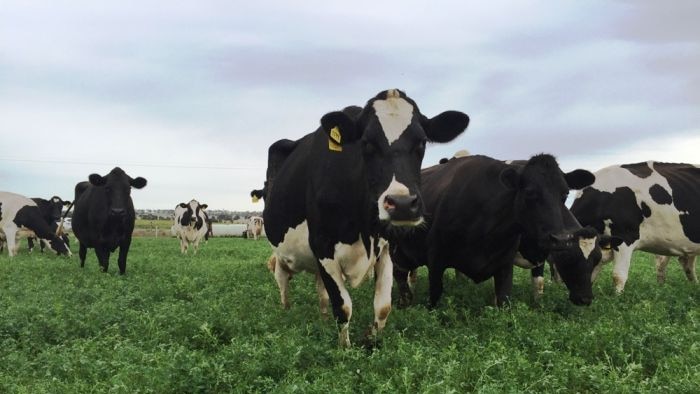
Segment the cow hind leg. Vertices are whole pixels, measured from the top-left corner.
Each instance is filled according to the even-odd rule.
[[[339,328],[338,343],[341,348],[349,348],[351,344],[349,336],[349,325],[352,313],[352,302],[348,292],[345,287],[341,268],[338,262],[332,259],[323,259],[319,261],[319,272],[330,299],[334,315]]]
[[[661,284],[665,283],[667,268],[671,258],[671,256],[655,255],[655,261],[657,281],[660,285]]]
[[[619,251],[615,252],[613,274],[613,283],[615,287],[615,292],[620,295],[624,290],[625,285],[628,277],[632,254],[634,250],[633,247],[629,247],[621,245]]]
[[[435,308],[440,299],[443,292],[443,275],[445,268],[443,267],[435,267],[432,263],[428,270],[429,290],[429,308]]]
[[[274,264],[274,269],[273,273],[279,289],[280,295],[280,299],[283,309],[290,309],[289,295],[289,286],[290,274],[286,271],[284,266],[284,262],[276,256],[274,254],[270,259],[275,259],[276,263],[272,263],[268,262],[269,265]]]
[[[683,268],[688,281],[696,283],[698,282],[696,274],[696,255],[685,255],[679,257],[679,262]]]

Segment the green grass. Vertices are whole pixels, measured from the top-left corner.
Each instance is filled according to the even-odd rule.
[[[69,259],[25,251],[11,260],[5,254],[0,257],[0,393],[70,393],[93,392],[135,393],[248,392],[436,393],[461,392],[700,392],[700,286],[687,283],[677,263],[671,264],[665,286],[656,285],[652,256],[637,253],[624,295],[615,297],[608,267],[594,286],[596,297],[591,307],[575,307],[567,301],[564,287],[547,283],[544,299],[538,304],[531,301],[529,272],[516,268],[513,306],[501,310],[491,307],[492,283],[476,284],[456,280],[447,272],[445,295],[438,310],[426,310],[427,289],[426,271],[420,271],[418,306],[392,312],[378,348],[371,350],[358,345],[372,319],[371,284],[352,290],[354,310],[351,337],[356,346],[348,350],[337,349],[335,322],[320,318],[312,275],[298,275],[291,281],[292,310],[281,310],[276,283],[264,264],[271,250],[266,242],[232,238],[210,240],[196,256],[180,256],[178,241],[172,238],[134,238],[126,275],[121,278],[113,255],[109,273],[102,274],[91,249],[84,269],[79,268],[76,255]]]

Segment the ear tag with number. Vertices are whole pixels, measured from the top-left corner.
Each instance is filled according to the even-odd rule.
[[[342,151],[341,140],[341,134],[339,128],[336,126],[331,129],[329,135],[328,145],[328,149],[332,151],[340,152]]]

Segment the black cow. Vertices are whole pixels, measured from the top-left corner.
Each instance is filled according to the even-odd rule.
[[[70,255],[70,251],[62,239],[57,236],[55,232],[44,219],[40,210],[36,203],[28,198],[14,193],[4,192],[0,192],[0,229],[4,236],[4,242],[7,242],[9,257],[16,255],[19,245],[17,242],[21,233],[30,236],[36,235],[40,238],[48,240],[50,248],[58,254]]]
[[[72,230],[79,242],[79,254],[81,267],[84,267],[87,248],[94,248],[103,273],[108,271],[110,253],[119,247],[118,265],[121,274],[125,274],[127,257],[135,221],[135,214],[132,200],[130,195],[132,187],[140,189],[146,186],[147,180],[141,177],[132,178],[119,167],[115,167],[108,175],[91,174],[88,182],[79,182],[75,188],[75,199],[74,212],[72,220]]]
[[[478,283],[493,277],[497,304],[502,305],[509,299],[512,288],[512,266],[519,254],[526,261],[542,263],[547,259],[554,262],[570,292],[569,298],[576,305],[589,305],[593,298],[590,277],[593,266],[588,260],[600,259],[599,235],[593,230],[582,228],[564,205],[569,189],[585,187],[594,181],[593,175],[583,169],[564,174],[553,156],[542,154],[533,157],[523,165],[511,164],[483,156],[471,156],[456,158],[422,171],[422,195],[429,218],[428,225],[397,241],[392,240],[392,259],[395,263],[401,301],[412,298],[406,279],[407,272],[427,263],[429,269],[430,305],[435,307],[443,291],[442,276],[446,268],[454,268]]]
[[[318,271],[329,295],[334,315],[339,325],[339,345],[350,346],[349,325],[353,307],[344,280],[354,288],[374,272],[375,280],[375,318],[369,334],[373,338],[385,325],[391,306],[392,266],[385,237],[396,229],[414,227],[423,223],[423,211],[419,188],[421,164],[427,141],[447,142],[459,135],[468,126],[469,116],[457,111],[448,111],[430,119],[421,114],[415,102],[399,90],[387,90],[369,100],[364,108],[350,107],[323,115],[319,129],[284,147],[287,155],[268,188],[263,215],[266,233],[279,268],[281,262],[295,271]]]
[[[696,283],[695,265],[695,255],[700,254],[700,167],[690,164],[648,161],[634,164],[615,165],[604,168],[595,173],[596,182],[579,192],[572,205],[571,211],[582,224],[595,227],[598,231],[622,238],[624,242],[605,262],[614,259],[613,280],[617,292],[621,293],[625,287],[633,250],[640,250],[666,256],[680,256],[679,260],[684,267],[687,279]],[[661,283],[665,277],[665,269],[669,259],[659,258],[657,262],[657,277]],[[603,263],[594,269],[593,280],[598,275]]]
[[[55,233],[58,229],[58,223],[61,219],[63,207],[72,205],[70,201],[65,201],[56,195],[47,200],[42,198],[32,198],[39,208],[44,219]],[[35,238],[30,236],[27,240],[28,242],[28,247],[30,252],[33,250]],[[69,246],[69,239],[66,233],[58,234],[67,246]],[[43,253],[45,244],[42,242],[40,245],[41,252]]]

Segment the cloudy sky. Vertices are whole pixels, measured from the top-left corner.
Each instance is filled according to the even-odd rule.
[[[654,160],[700,163],[700,4],[696,1],[486,1],[279,1],[242,2],[230,1],[121,1],[117,2],[4,0],[0,12],[0,189],[33,197],[72,196],[74,185],[94,172],[105,174],[118,164],[131,175],[148,178],[148,187],[132,193],[137,208],[170,208],[193,197],[210,205],[210,209],[261,210],[263,205],[250,203],[249,190],[260,187],[265,175],[267,146],[281,138],[297,138],[317,128],[321,115],[348,105],[362,105],[382,89],[401,88],[431,117],[450,108],[468,113],[472,120],[467,132],[449,144],[429,146],[423,166],[428,166],[462,148],[503,159],[520,159],[541,152],[555,153],[565,171],[580,167],[595,170],[610,164]]]

